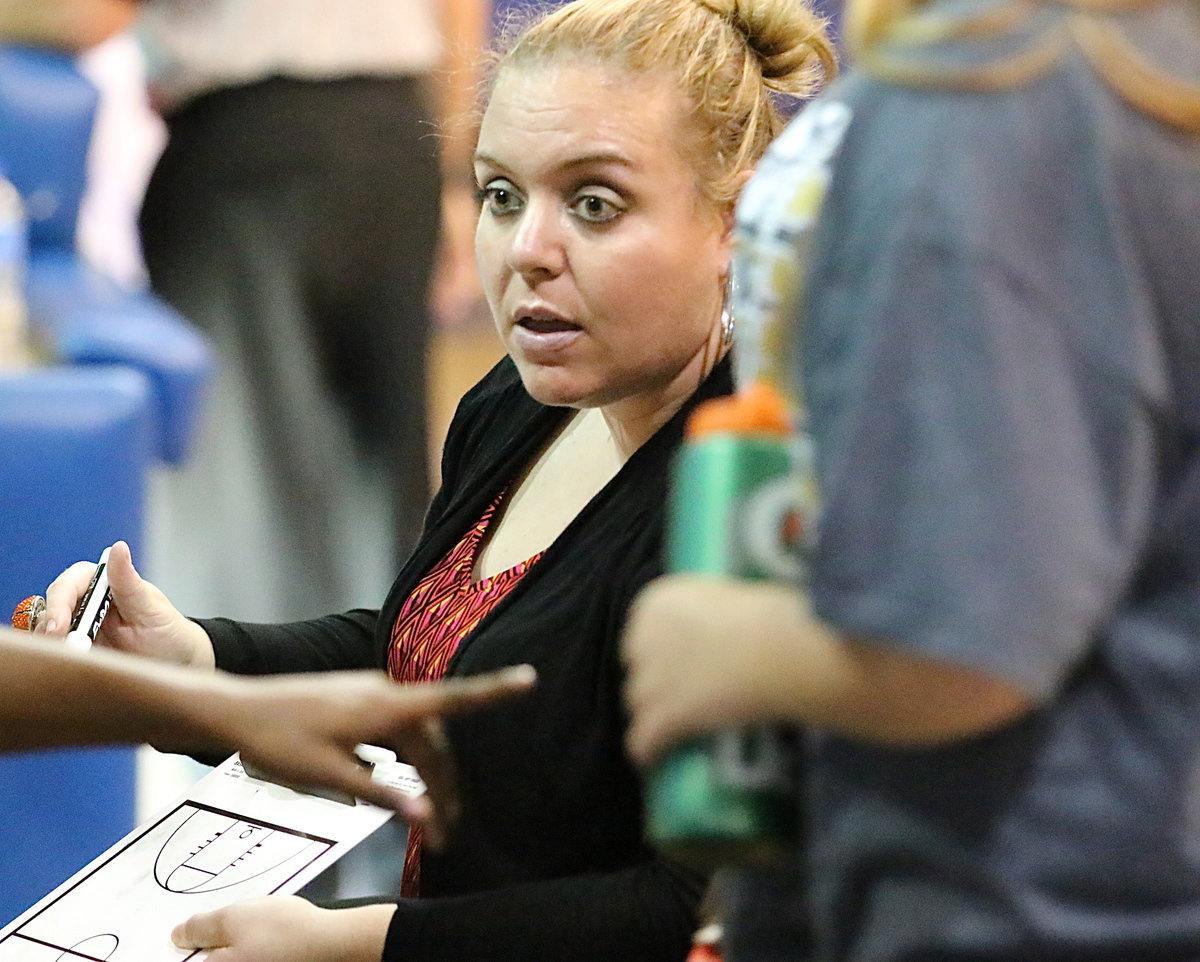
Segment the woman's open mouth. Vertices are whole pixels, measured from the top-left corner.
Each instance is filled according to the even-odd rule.
[[[527,315],[519,318],[517,325],[535,334],[551,334],[566,331],[578,331],[580,326],[567,321],[555,318],[544,318]]]
[[[524,353],[536,359],[536,355],[554,353],[565,349],[578,338],[583,329],[580,325],[560,318],[530,315],[521,315],[517,320],[513,330],[515,344]]]

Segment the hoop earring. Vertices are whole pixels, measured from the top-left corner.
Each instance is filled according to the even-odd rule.
[[[732,275],[731,274],[725,289],[720,317],[721,337],[720,345],[722,354],[726,353],[733,345],[735,334],[735,321],[731,308],[733,285]]]

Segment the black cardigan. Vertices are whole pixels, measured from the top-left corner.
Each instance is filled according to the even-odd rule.
[[[422,855],[422,898],[401,901],[389,930],[383,960],[462,962],[469,960],[675,962],[685,958],[704,878],[655,854],[642,840],[642,804],[638,778],[625,757],[619,637],[630,602],[643,584],[660,573],[669,463],[681,440],[684,420],[698,401],[731,391],[730,361],[724,360],[680,412],[643,445],[561,534],[513,590],[460,645],[447,674],[470,675],[522,662],[536,666],[540,681],[531,697],[447,724],[465,809],[446,850]],[[199,622],[210,632],[220,669],[251,674],[385,666],[389,633],[403,601],[421,578],[478,519],[499,490],[520,474],[570,413],[538,404],[525,393],[512,363],[505,358],[461,400],[443,451],[442,487],[432,502],[421,542],[403,568],[380,612],[360,610],[289,625],[253,625],[216,619]]]

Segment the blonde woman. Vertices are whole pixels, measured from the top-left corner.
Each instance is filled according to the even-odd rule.
[[[934,0],[924,3],[865,1],[847,9],[852,69],[779,138],[739,202],[740,324],[773,304],[794,348],[785,358],[766,352],[757,370],[788,380],[815,453],[815,533],[805,588],[665,579],[636,602],[627,640],[632,750],[644,763],[697,732],[760,719],[795,720],[811,732],[806,761],[810,840],[796,879],[741,886],[736,904],[760,910],[757,929],[734,917],[729,959],[840,962],[1192,962],[1200,950],[1200,549],[1200,68],[1200,8],[1191,0]]]
[[[661,567],[666,470],[681,439],[683,421],[699,399],[729,392],[731,326],[725,303],[732,253],[733,204],[740,188],[782,123],[771,98],[778,92],[804,95],[834,66],[821,21],[797,0],[579,0],[553,10],[520,34],[499,63],[481,123],[473,167],[481,203],[475,253],[484,290],[508,357],[463,399],[443,454],[442,484],[418,546],[379,612],[362,610],[283,627],[186,619],[133,572],[127,552],[113,551],[109,563],[115,605],[100,642],[191,664],[253,673],[386,664],[396,681],[423,681],[529,662],[540,679],[529,697],[489,712],[487,722],[447,725],[464,810],[449,844],[438,852],[411,838],[401,899],[327,911],[297,899],[271,899],[192,919],[175,934],[181,947],[213,949],[213,962],[440,960],[677,962],[686,952],[704,878],[660,856],[643,841],[640,784],[623,750],[622,670],[617,647],[629,600]],[[63,623],[93,566],[83,564],[48,591],[49,616]]]

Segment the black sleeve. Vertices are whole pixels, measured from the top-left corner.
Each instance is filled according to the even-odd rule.
[[[221,618],[195,620],[208,633],[212,641],[218,669],[237,674],[256,675],[370,668],[380,668],[373,643],[374,629],[379,616],[377,611],[359,609],[342,614],[286,624],[264,624],[239,622]]]
[[[491,962],[614,962],[682,962],[688,953],[698,905],[706,881],[703,876],[680,865],[662,859],[619,871],[532,883],[457,897],[402,900],[390,923],[382,959],[386,962],[444,962],[448,959],[485,959]]]

